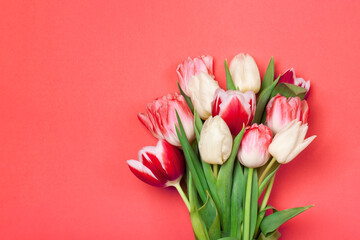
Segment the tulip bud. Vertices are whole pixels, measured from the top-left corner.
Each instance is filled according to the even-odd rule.
[[[189,58],[183,62],[184,63],[178,65],[177,69],[177,73],[179,78],[179,83],[181,88],[187,96],[190,96],[189,92],[188,87],[189,82],[192,77],[199,74],[201,72],[208,73],[211,77],[215,77],[213,75],[213,59],[212,57],[208,55],[204,55],[204,56],[194,58],[194,59]]]
[[[175,110],[177,110],[184,128],[187,137],[190,143],[194,140],[195,136],[194,123],[194,119],[192,114],[186,103],[184,98],[180,94],[177,93],[173,94],[169,94],[160,98],[156,99],[152,102],[148,104],[146,109],[146,113],[139,113],[138,116],[139,119],[143,124],[156,138],[161,139],[165,139],[171,144],[175,146],[181,146],[180,142],[176,133],[175,124],[179,124],[178,123]]]
[[[301,121],[306,124],[309,116],[309,108],[308,104],[306,100],[301,101],[300,97],[293,97],[287,98],[278,94],[270,100],[266,108],[266,125],[269,126],[273,133],[275,134],[278,132],[289,123],[295,119]]]
[[[310,80],[307,81],[302,78],[296,78],[294,69],[292,67],[291,69],[286,71],[285,73],[281,75],[278,82],[281,83],[287,83],[295,85],[301,87],[305,88],[307,91],[305,97],[306,100],[308,96],[310,89]]]
[[[220,88],[216,90],[212,104],[212,116],[219,115],[227,124],[230,129],[231,133],[236,136],[241,130],[244,123],[246,127],[248,125],[252,122],[255,113],[256,105],[256,97],[253,91],[248,91],[244,93],[237,91],[229,90],[225,92],[224,90]]]
[[[238,154],[238,158],[241,163],[245,166],[251,168],[256,168],[262,166],[269,160],[270,156],[268,148],[272,140],[272,134],[270,128],[262,124],[258,125],[254,124],[249,128],[247,129],[243,136],[240,146]]]
[[[223,119],[218,116],[214,116],[216,117],[211,117],[206,120],[203,126],[202,130],[200,134],[199,149],[202,160],[208,163],[213,164],[223,164],[229,157],[231,153],[233,141],[231,133],[228,127]]]
[[[230,67],[230,71],[235,87],[238,87],[240,91],[244,92],[248,91],[252,91],[258,93],[260,89],[261,85],[261,81],[259,71],[255,61],[250,55],[246,54],[240,53],[231,60]]]
[[[297,120],[293,120],[276,134],[272,142],[269,147],[269,151],[272,156],[280,163],[288,163],[293,159],[302,151],[314,140],[316,136],[312,136],[306,139],[305,138],[308,128],[308,124],[303,124]]]
[[[188,88],[191,99],[195,109],[201,118],[205,120],[211,116],[211,105],[215,91],[219,88],[218,82],[213,79],[209,74],[202,72],[197,75],[192,77],[189,83]]]
[[[173,186],[180,182],[182,176],[184,171],[184,160],[180,150],[170,144],[164,140],[159,140],[156,147],[151,146],[145,147],[139,151],[138,160],[128,160],[127,163],[130,169],[133,173],[137,177],[144,182],[154,186],[161,187]]]

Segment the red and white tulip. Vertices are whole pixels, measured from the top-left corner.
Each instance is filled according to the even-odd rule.
[[[258,68],[254,59],[248,54],[240,53],[232,59],[229,70],[231,74],[235,87],[239,88],[239,90],[243,92],[250,91],[257,93],[259,92],[261,86],[261,82],[260,75]]]
[[[207,55],[202,55],[204,56],[197,57],[193,59],[189,58],[182,63],[178,65],[177,69],[177,73],[179,78],[179,83],[181,88],[187,96],[191,96],[188,89],[188,85],[190,80],[193,76],[197,75],[201,72],[208,73],[211,77],[215,77],[213,75],[213,59],[211,56]]]
[[[159,140],[156,146],[149,146],[145,147],[139,151],[138,156],[138,160],[128,160],[127,163],[130,169],[134,175],[144,182],[157,187],[164,187],[173,186],[179,183],[183,175],[184,169],[184,160],[182,155],[179,149],[173,146],[164,140]]]
[[[181,146],[180,142],[176,133],[175,124],[179,124],[178,123],[175,110],[177,110],[185,131],[187,137],[190,143],[195,138],[194,123],[193,115],[187,105],[184,98],[180,94],[177,93],[173,94],[169,94],[160,98],[156,99],[152,102],[148,104],[145,113],[139,113],[138,116],[139,119],[144,125],[156,138],[160,139],[164,139],[174,146]]]
[[[293,68],[292,68],[288,70],[283,74],[282,74],[278,82],[281,83],[288,83],[301,87],[305,88],[307,90],[306,94],[305,99],[308,97],[310,89],[310,80],[307,81],[302,78],[298,78],[295,76],[295,72]]]
[[[256,97],[254,91],[248,91],[244,93],[237,91],[231,90],[225,91],[221,89],[217,89],[215,93],[213,102],[212,103],[212,116],[218,115],[225,121],[233,135],[237,135],[241,131],[243,124],[247,125],[251,124],[255,113],[256,107]]]
[[[241,163],[245,166],[251,168],[256,168],[262,166],[269,160],[270,156],[268,148],[272,140],[272,134],[270,128],[262,124],[258,125],[259,124],[254,124],[247,129],[243,136],[240,146],[238,154],[238,158]]]
[[[308,129],[308,124],[302,124],[302,121],[294,120],[288,124],[276,134],[272,142],[269,147],[269,152],[278,162],[282,164],[290,162],[293,159],[311,143],[315,139],[315,135],[305,139],[306,134]]]
[[[302,121],[303,124],[307,123],[309,115],[309,106],[306,100],[302,100],[298,97],[293,97],[287,98],[278,94],[270,100],[266,108],[266,125],[269,126],[273,133],[275,134],[278,132],[289,123],[294,120]]]

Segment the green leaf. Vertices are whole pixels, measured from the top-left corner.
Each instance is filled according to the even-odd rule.
[[[280,165],[278,165],[276,169],[269,174],[263,181],[260,185],[259,188],[259,198],[260,196],[266,187],[271,178],[277,171],[279,169]]]
[[[243,193],[244,175],[243,170],[241,165],[240,165],[239,161],[235,161],[235,167],[233,180],[233,184],[231,196],[231,227],[230,236],[235,237],[238,239],[241,237],[241,233],[242,213],[243,209],[242,208],[244,191]]]
[[[205,224],[207,231],[208,229],[208,234],[210,239],[213,240],[219,239],[221,236],[220,220],[218,212],[214,202],[211,197],[209,193],[207,191],[207,202],[198,210],[200,215],[202,219]]]
[[[194,110],[194,127],[196,135],[197,140],[199,143],[200,139],[200,135],[202,128],[203,124],[201,119],[198,114],[196,110]]]
[[[261,91],[258,97],[257,102],[256,110],[255,115],[253,121],[253,123],[260,123],[262,119],[262,116],[265,115],[264,112],[267,104],[270,98],[272,92],[279,80],[280,76],[272,83],[272,84],[265,89],[261,90]]]
[[[197,211],[190,212],[190,217],[194,233],[197,239],[202,240],[210,240],[206,226],[198,211],[196,210]]]
[[[190,171],[188,174],[188,182],[187,187],[189,198],[190,208],[190,212],[196,211],[199,207],[200,209],[200,202],[199,204],[198,194],[196,190],[196,188]]]
[[[220,212],[222,213],[221,217],[221,221],[222,227],[225,232],[230,232],[230,217],[231,219],[230,212],[230,207],[231,191],[233,174],[234,162],[236,158],[240,143],[245,129],[244,125],[241,132],[236,136],[234,140],[231,154],[229,158],[221,167],[219,171],[216,186],[220,202]]]
[[[268,237],[265,237],[263,233],[261,233],[258,239],[259,240],[276,240],[280,238],[281,236],[280,232],[278,232],[277,230],[275,231],[271,233],[270,233]]]
[[[267,210],[272,209],[274,211],[276,211],[276,209],[269,205],[267,205],[264,209],[259,212],[256,225],[256,230],[255,235],[254,237],[256,238],[257,233],[259,229],[261,223],[264,217]]]
[[[178,119],[179,128],[179,130],[175,123],[175,125],[177,134],[179,138],[185,157],[186,163],[193,177],[195,185],[201,198],[204,203],[207,199],[206,192],[208,190],[208,186],[201,166],[198,157],[191,146],[186,136],[185,131],[182,124],[179,116],[177,111],[176,110],[177,121]]]
[[[274,79],[274,61],[273,57],[272,57],[269,63],[264,76],[261,87],[260,92],[265,89],[269,87],[273,83]]]
[[[270,236],[270,234],[280,227],[283,223],[303,212],[313,206],[314,205],[308,205],[310,206],[296,208],[288,209],[281,211],[276,212],[270,215],[265,217],[260,226],[260,227],[262,231],[265,236],[266,237]]]
[[[228,65],[227,60],[225,60],[225,64],[226,80],[227,90],[236,90],[236,89],[231,76]]]
[[[258,201],[258,182],[257,171],[255,170],[253,174],[252,182],[251,199],[250,221],[250,239],[254,239],[253,238],[255,231],[257,221]]]
[[[179,84],[179,82],[177,82],[177,83],[180,93],[184,98],[188,106],[192,113],[193,111],[194,113],[194,108],[190,97],[189,97],[184,93]]]
[[[217,240],[238,240],[238,238],[232,237],[226,237],[222,238]]]
[[[303,100],[305,96],[307,91],[306,89],[292,84],[286,83],[279,83],[274,89],[272,92],[271,97],[273,97],[279,94],[285,97],[298,97],[302,100]]]

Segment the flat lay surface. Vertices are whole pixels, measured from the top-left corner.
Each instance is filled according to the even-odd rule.
[[[309,129],[308,136],[317,135],[313,143],[293,161],[280,167],[269,203],[279,210],[314,204],[312,208],[281,226],[282,239],[350,239],[357,236],[360,219],[358,203],[360,199],[359,187],[360,181],[359,142],[360,126],[357,121],[360,116],[360,100],[358,75],[360,50],[360,33],[358,29],[360,22],[360,3],[355,1],[302,2],[274,1],[103,1],[0,1],[0,189],[0,239],[107,239],[194,239],[190,220],[185,206],[175,189],[154,188],[138,180],[129,170],[125,160],[137,158],[137,152],[144,146],[155,145],[157,141],[137,119],[137,114],[144,111],[147,103],[158,97],[177,90],[176,66],[189,56],[194,57],[209,53],[214,59],[214,74],[221,87],[225,88],[224,59],[230,60],[240,52],[248,53],[255,58],[262,78],[270,58],[274,57],[276,75],[280,74],[293,67],[297,77],[311,80]]]

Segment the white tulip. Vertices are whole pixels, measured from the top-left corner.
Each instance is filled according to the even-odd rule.
[[[202,130],[200,134],[199,149],[202,160],[208,163],[213,164],[223,164],[230,156],[232,149],[233,139],[230,131],[227,125],[223,119],[219,116],[214,116],[216,117],[211,117],[206,120],[203,126]]]
[[[315,135],[305,139],[305,136],[307,132],[308,128],[307,123],[302,125],[302,121],[294,120],[291,122],[277,133],[273,139],[273,140],[269,147],[269,153],[280,163],[288,163],[293,159],[311,143],[315,139]]]
[[[212,104],[213,99],[215,91],[219,88],[218,82],[213,79],[209,74],[204,72],[200,72],[200,73],[196,75],[191,78],[188,87],[188,91],[195,109],[201,118],[205,120],[211,116]]]
[[[261,81],[259,71],[255,61],[250,55],[246,54],[240,53],[232,59],[229,70],[231,74],[235,87],[238,87],[241,92],[252,91],[258,93],[260,89],[261,85]]]

